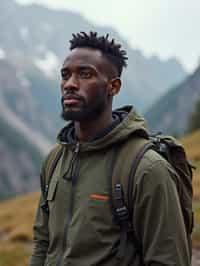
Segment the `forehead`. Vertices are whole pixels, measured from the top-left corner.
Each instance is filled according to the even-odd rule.
[[[89,48],[74,48],[66,58],[64,61],[63,66],[64,67],[75,67],[81,65],[90,65],[96,68],[101,71],[104,69],[106,64],[108,64],[108,63],[104,56],[103,56],[101,51]]]

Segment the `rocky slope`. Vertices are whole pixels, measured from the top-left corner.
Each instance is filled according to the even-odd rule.
[[[39,184],[39,175],[42,158],[48,151],[51,145],[49,140],[42,135],[39,126],[44,126],[47,121],[44,113],[40,114],[37,104],[33,102],[30,88],[25,79],[19,76],[14,67],[5,61],[0,60],[0,199],[2,199],[20,193],[34,190],[38,188]],[[8,106],[7,102],[12,103]],[[26,123],[29,119],[30,123]],[[34,124],[34,120],[38,121]]]
[[[194,111],[197,100],[200,99],[200,65],[193,74],[192,74],[182,82],[178,85],[174,87],[166,94],[161,98],[147,111],[145,116],[147,119],[151,128],[155,131],[160,130],[166,133],[175,134],[182,134],[187,131],[188,123],[191,113]]]

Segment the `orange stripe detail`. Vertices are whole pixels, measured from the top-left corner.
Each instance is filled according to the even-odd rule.
[[[105,200],[109,200],[110,197],[109,196],[99,195],[95,194],[91,194],[90,197],[90,198],[95,199]]]

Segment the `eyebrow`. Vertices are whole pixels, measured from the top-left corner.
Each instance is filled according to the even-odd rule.
[[[96,71],[97,72],[96,66],[95,68],[93,65],[89,64],[82,64],[78,66],[77,65],[77,69],[81,70],[82,69],[92,69]],[[61,74],[64,74],[62,73],[69,70],[69,68],[67,67],[62,67],[60,71],[61,71]]]

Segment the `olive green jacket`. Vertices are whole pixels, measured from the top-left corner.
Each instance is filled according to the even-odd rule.
[[[63,129],[59,135],[59,145],[63,145],[63,152],[52,177],[47,197],[49,208],[49,214],[45,213],[39,205],[44,201],[41,195],[34,226],[34,248],[29,266],[113,266],[117,265],[124,266],[130,265],[135,266],[190,266],[190,258],[184,223],[174,180],[174,171],[166,161],[153,151],[148,151],[143,158],[136,173],[133,191],[134,196],[132,221],[135,232],[135,242],[129,234],[125,257],[123,261],[118,262],[116,256],[119,246],[120,228],[113,220],[110,204],[109,181],[109,170],[114,146],[120,143],[123,150],[123,143],[135,141],[135,133],[139,130],[146,131],[144,121],[132,110],[127,106],[124,110],[128,113],[116,127],[102,137],[87,143],[79,143],[70,138],[71,124]],[[139,243],[141,247],[139,251],[136,251]],[[46,161],[42,167],[44,172]],[[127,160],[123,157],[118,160]],[[126,174],[121,171],[120,175]]]

